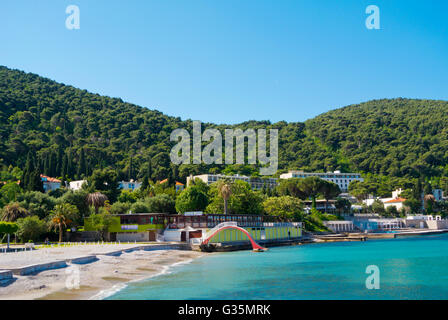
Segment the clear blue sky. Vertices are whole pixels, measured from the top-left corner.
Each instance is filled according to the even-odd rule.
[[[0,64],[34,73],[93,92],[115,97],[174,116],[218,123],[236,123],[248,120],[303,121],[328,110],[377,98],[407,97],[448,100],[448,1],[376,0],[336,0],[330,1],[308,0],[132,0],[128,1],[100,0],[42,0],[38,1],[2,0],[0,4]],[[65,8],[71,4],[79,5],[81,13],[81,29],[70,31],[65,28]],[[365,8],[372,3],[381,9],[381,30],[368,30],[365,26]]]

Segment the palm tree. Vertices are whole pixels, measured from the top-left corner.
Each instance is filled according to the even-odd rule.
[[[228,215],[228,201],[232,193],[232,184],[229,180],[223,179],[225,180],[219,180],[217,186],[218,192],[220,196],[224,199],[224,214]]]
[[[28,212],[25,208],[21,207],[19,203],[15,202],[8,205],[3,208],[2,212],[2,216],[1,220],[4,221],[9,222],[13,222],[20,218],[23,218],[30,214]]]
[[[434,195],[430,194],[426,194],[424,197],[424,201],[426,212],[426,214],[432,214],[433,212],[433,204],[435,203],[435,199]]]
[[[99,192],[94,192],[96,193],[92,193],[87,196],[87,202],[89,206],[93,206],[95,209],[95,213],[98,214],[99,208],[105,205],[105,204],[108,199],[109,198],[105,195]]]
[[[63,231],[73,220],[76,216],[78,212],[76,206],[66,203],[56,205],[50,217],[50,223],[49,225],[50,229],[59,230],[59,242],[62,242]]]

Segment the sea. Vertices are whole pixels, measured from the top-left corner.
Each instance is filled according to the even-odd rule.
[[[242,251],[210,254],[194,260],[188,264],[178,264],[162,274],[140,282],[130,283],[122,289],[106,298],[112,300],[199,300],[215,299],[222,300],[250,300],[254,299],[281,300],[313,300],[322,299],[351,300],[355,299],[372,300],[385,299],[389,300],[436,299],[448,299],[448,235],[440,235],[408,237],[360,242],[340,242],[308,244],[304,245],[272,248],[265,252]]]

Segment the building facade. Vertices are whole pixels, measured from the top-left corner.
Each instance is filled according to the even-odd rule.
[[[235,175],[231,176],[219,174],[205,174],[201,175],[187,177],[187,185],[189,185],[190,181],[194,181],[195,179],[199,179],[209,185],[213,183],[223,179],[227,179],[233,182],[239,180],[244,181],[249,183],[252,189],[256,190],[260,190],[265,187],[270,189],[275,188],[278,184],[278,180],[274,178],[269,178],[249,177],[242,175]]]
[[[364,180],[359,173],[342,173],[339,171],[335,171],[332,173],[309,173],[302,171],[290,171],[290,172],[280,175],[280,179],[299,178],[308,178],[306,177],[316,176],[324,180],[332,182],[338,185],[342,192],[347,192],[350,183],[354,181],[364,181]]]
[[[119,186],[118,188],[122,190],[129,190],[133,191],[140,188],[142,184],[142,183],[132,180],[130,181],[123,181],[119,182]]]
[[[53,190],[59,189],[61,186],[61,180],[43,175],[40,175],[42,183],[43,183],[43,188],[45,192],[49,192]]]
[[[75,181],[71,181],[69,184],[69,189],[74,190],[74,191],[79,190],[81,189],[83,184],[88,182],[86,181],[88,180],[79,180]]]

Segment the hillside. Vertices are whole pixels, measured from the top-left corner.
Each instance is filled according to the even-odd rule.
[[[29,150],[36,154],[41,171],[48,175],[73,179],[90,174],[96,168],[112,167],[119,171],[121,178],[140,178],[148,173],[154,181],[169,176],[182,181],[189,173],[216,172],[237,172],[251,174],[255,169],[248,166],[218,166],[210,167],[189,165],[177,167],[170,164],[169,153],[171,146],[169,135],[176,128],[185,128],[191,132],[192,121],[167,116],[160,112],[124,102],[120,99],[105,97],[46,79],[35,75],[0,67],[0,156],[2,164],[23,167]],[[395,99],[372,101],[331,111],[303,123],[280,122],[273,124],[267,121],[250,121],[234,126],[204,124],[204,127],[214,127],[221,129],[232,127],[249,128],[279,128],[279,169],[286,170],[291,168],[318,171],[335,170],[368,172],[399,177],[428,177],[445,175],[448,162],[448,115],[448,102],[442,101]]]

